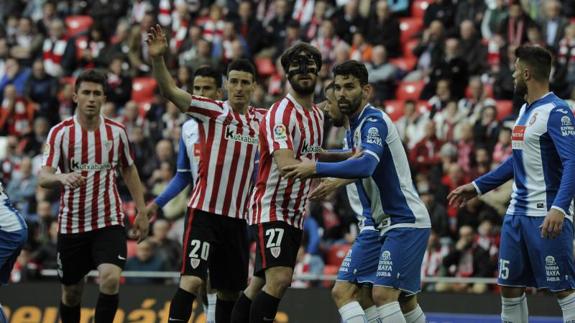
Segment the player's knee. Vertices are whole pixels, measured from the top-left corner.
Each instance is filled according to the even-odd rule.
[[[218,290],[217,293],[217,298],[224,301],[236,301],[238,298],[240,294],[240,292],[239,291],[223,290]]]
[[[566,297],[567,297],[575,292],[575,290],[571,289],[572,290],[567,290],[556,292],[555,295],[556,295],[558,299],[562,299]]]
[[[398,301],[400,292],[399,290],[388,287],[374,287],[372,293],[373,300],[376,305],[379,306]]]
[[[332,287],[331,294],[332,298],[338,307],[347,303],[351,300],[355,298],[355,294],[353,289],[350,288],[345,284],[336,283],[333,288]]]
[[[399,296],[399,301],[401,309],[403,313],[406,313],[410,312],[416,308],[417,304],[417,300],[416,295],[410,295],[412,296],[400,297]]]
[[[120,283],[120,277],[121,276],[116,273],[112,272],[105,272],[107,273],[102,273],[100,276],[100,290],[108,294],[114,294],[118,292]]]
[[[80,304],[82,295],[82,290],[83,292],[82,286],[72,285],[74,286],[64,286],[62,289],[62,301],[65,305],[70,306],[76,306]]]
[[[190,293],[192,293],[197,296],[198,295],[200,295],[203,289],[204,281],[200,278],[195,276],[185,275],[180,278],[180,282],[179,287],[185,290]]]
[[[275,292],[283,294],[287,288],[291,285],[293,273],[293,271],[287,268],[285,269],[279,269],[279,268],[272,271],[268,274],[266,272],[266,284],[267,288],[272,288]]]

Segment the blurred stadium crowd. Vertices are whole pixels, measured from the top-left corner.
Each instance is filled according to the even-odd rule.
[[[29,242],[19,259],[12,276],[13,282],[40,279],[40,269],[56,269],[58,193],[45,190],[35,184],[42,157],[42,145],[51,126],[74,113],[72,97],[74,76],[88,67],[107,71],[109,91],[103,114],[126,125],[136,160],[149,200],[161,192],[174,174],[180,127],[187,118],[157,93],[147,60],[146,31],[157,22],[171,35],[168,63],[180,87],[191,90],[193,71],[206,63],[224,72],[228,62],[241,57],[250,59],[257,67],[259,82],[252,105],[266,108],[285,92],[286,80],[277,59],[284,49],[303,39],[320,49],[324,60],[316,95],[318,102],[323,99],[323,86],[329,81],[331,66],[352,58],[367,64],[374,90],[372,101],[388,112],[395,121],[408,151],[415,184],[431,214],[433,229],[422,270],[423,276],[495,277],[497,269],[498,233],[511,190],[511,182],[459,209],[446,205],[447,192],[489,170],[511,154],[511,126],[522,101],[513,95],[514,48],[523,43],[535,44],[549,48],[555,56],[551,85],[554,92],[564,99],[575,100],[575,1],[537,0],[263,0],[257,1],[227,0],[17,0],[0,2],[0,175],[9,195],[28,220],[31,232]],[[296,272],[334,274],[358,230],[343,190],[327,199],[310,203],[304,241]],[[179,269],[183,220],[190,191],[189,187],[164,208],[153,226],[151,238],[137,246],[130,240],[126,270],[162,271]],[[425,289],[485,292],[489,288],[481,284],[428,284]],[[326,125],[326,148],[341,148],[343,130]],[[124,206],[129,219],[134,216],[134,205],[128,201]],[[304,287],[320,283],[296,281],[293,286]],[[133,278],[132,281],[155,281],[147,278]]]

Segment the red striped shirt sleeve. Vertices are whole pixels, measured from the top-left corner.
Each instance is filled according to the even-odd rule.
[[[186,112],[188,114],[201,122],[205,122],[209,120],[217,117],[223,112],[224,108],[224,103],[221,101],[211,100],[211,99],[199,96],[192,96],[192,100]]]
[[[46,166],[58,169],[59,161],[60,163],[62,135],[64,131],[62,125],[55,125],[50,131],[48,135],[46,143],[44,145],[43,150],[42,167]]]
[[[290,131],[290,115],[291,109],[287,109],[281,102],[278,105],[273,107],[266,116],[267,132],[267,137],[268,145],[270,148],[270,154],[279,149],[287,149],[294,150],[293,147],[292,137]]]
[[[121,165],[121,167],[128,167],[133,165],[134,163],[133,156],[133,152],[128,139],[128,136],[125,129],[121,127],[120,134],[120,141],[119,150]]]

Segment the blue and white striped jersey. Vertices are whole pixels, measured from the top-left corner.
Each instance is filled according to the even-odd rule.
[[[506,214],[526,216],[545,216],[550,208],[560,209],[572,222],[573,210],[572,200],[575,195],[575,118],[567,103],[559,98],[554,93],[550,92],[529,105],[525,104],[521,109],[512,132],[513,155],[495,169],[477,179],[473,183],[479,193],[485,193],[495,188],[508,180],[514,177],[512,199]]]
[[[347,141],[354,150],[359,150],[376,158],[378,162],[375,172],[371,176],[357,180],[354,184],[359,198],[360,205],[353,205],[353,210],[360,210],[366,221],[365,225],[374,224],[381,227],[383,233],[393,228],[400,227],[406,227],[427,228],[431,226],[429,214],[424,204],[420,199],[413,184],[407,157],[396,127],[388,116],[383,111],[367,104],[357,118],[350,119],[350,129],[347,133]],[[354,199],[349,199],[352,204]]]
[[[0,181],[0,230],[7,232],[16,232],[27,228],[26,222],[18,210],[17,210],[9,199],[4,190],[3,184]]]

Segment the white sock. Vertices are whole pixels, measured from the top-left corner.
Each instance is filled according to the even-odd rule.
[[[575,293],[573,293],[568,296],[562,299],[558,299],[558,302],[562,310],[563,314],[563,319],[564,323],[575,323]]]
[[[354,301],[345,305],[338,309],[344,323],[363,323],[367,322],[365,313],[358,302]]]
[[[399,302],[395,302],[389,303],[378,307],[378,309],[382,322],[389,323],[406,323],[405,319],[401,311],[401,308]]]
[[[216,306],[217,300],[217,293],[208,293],[207,296],[208,304],[208,308],[206,312],[206,323],[215,323]]]
[[[502,308],[501,319],[503,323],[520,323],[527,322],[528,311],[527,306],[525,293],[521,297],[513,298],[508,298],[502,297]]]
[[[408,323],[426,323],[426,317],[420,306],[419,307],[419,303],[416,308],[409,312],[405,314],[404,315],[405,321]]]
[[[376,306],[374,305],[364,310],[366,315],[367,321],[369,323],[378,323],[379,317],[379,311],[378,311]]]

